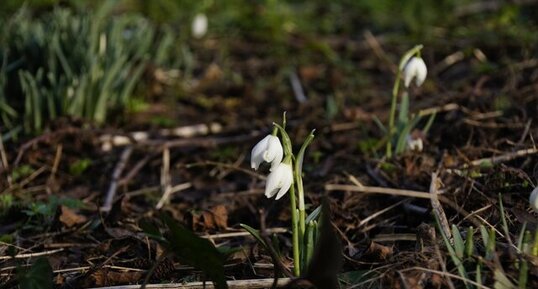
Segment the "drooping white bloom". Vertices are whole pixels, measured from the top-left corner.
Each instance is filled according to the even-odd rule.
[[[282,161],[283,155],[283,148],[278,137],[273,135],[267,135],[266,137],[256,144],[252,150],[251,155],[251,168],[257,170],[259,166],[263,161],[267,162],[271,162],[271,171]]]
[[[421,137],[415,137],[411,135],[408,135],[406,139],[407,148],[412,151],[419,151],[419,152],[423,150],[423,141]]]
[[[409,87],[412,80],[415,79],[415,84],[420,87],[426,78],[427,74],[427,68],[425,63],[422,58],[418,57],[412,57],[405,66],[403,70],[403,75],[404,83],[405,87]]]
[[[271,198],[276,195],[275,200],[278,200],[285,195],[290,188],[293,183],[293,173],[291,164],[284,163],[281,163],[268,175],[266,183],[265,191],[265,195],[267,198]]]
[[[193,21],[192,24],[192,33],[193,37],[197,38],[201,38],[207,33],[208,25],[208,19],[206,15],[201,13],[195,16]]]
[[[538,188],[537,186],[532,192],[529,198],[530,207],[536,212],[538,212]]]

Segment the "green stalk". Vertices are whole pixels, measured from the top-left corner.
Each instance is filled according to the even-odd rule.
[[[420,56],[420,51],[423,47],[423,45],[417,45],[409,50],[404,54],[400,60],[397,73],[392,92],[391,108],[389,118],[388,137],[387,139],[386,154],[387,159],[392,157],[392,137],[395,132],[394,122],[395,118],[397,98],[400,83],[401,73],[410,58],[414,55]]]
[[[392,137],[395,131],[394,123],[395,119],[397,100],[397,98],[399,87],[401,75],[401,71],[399,68],[398,70],[392,91],[392,96],[390,112],[389,119],[388,132],[388,136],[386,150],[386,157],[391,159],[392,155]]]
[[[292,224],[292,238],[293,248],[294,276],[300,276],[300,259],[299,236],[298,219],[297,221],[298,216],[296,204],[295,189],[293,185],[290,188],[290,204]]]
[[[302,166],[304,158],[305,151],[308,146],[314,138],[314,134],[313,134],[315,130],[311,130],[313,131],[308,135],[303,144],[297,156],[294,168],[294,180],[297,186],[298,198],[299,204],[298,202],[299,214],[299,239],[304,243],[304,236],[306,229],[305,221],[306,219],[305,207],[304,196],[304,189],[302,179]]]

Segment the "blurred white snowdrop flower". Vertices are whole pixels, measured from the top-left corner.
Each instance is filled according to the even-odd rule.
[[[282,162],[268,175],[266,185],[265,191],[265,195],[267,198],[271,198],[276,195],[275,200],[278,200],[285,195],[290,188],[293,183],[293,173],[291,164],[286,163]]]
[[[414,78],[415,80],[415,84],[420,87],[426,78],[427,74],[427,68],[425,63],[422,58],[414,56],[408,61],[403,70],[403,74],[404,84],[407,89]]]
[[[278,137],[273,135],[268,135],[256,144],[252,150],[251,155],[251,168],[257,170],[259,166],[262,162],[271,162],[271,172],[282,161],[283,155],[283,148]]]
[[[423,150],[423,142],[422,138],[418,137],[415,137],[411,135],[408,135],[406,139],[407,147],[409,150],[414,151],[419,151],[419,152]]]
[[[530,207],[536,212],[538,212],[538,188],[537,186],[532,192],[529,198]]]
[[[192,24],[192,33],[193,37],[198,38],[202,38],[207,33],[208,25],[208,19],[206,15],[201,13],[200,13],[195,16],[193,21]]]

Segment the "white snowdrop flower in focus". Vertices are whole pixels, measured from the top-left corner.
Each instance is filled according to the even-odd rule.
[[[414,151],[419,151],[419,152],[423,150],[423,143],[422,138],[418,137],[415,137],[411,135],[408,135],[406,139],[407,147],[409,150]]]
[[[262,162],[271,162],[271,172],[282,161],[283,155],[283,148],[278,137],[273,135],[268,135],[256,144],[252,150],[251,155],[251,168],[257,170],[259,166]]]
[[[532,192],[529,198],[530,207],[536,212],[538,212],[538,188],[537,186]]]
[[[202,38],[207,33],[208,25],[208,19],[206,15],[201,13],[196,15],[192,23],[192,33],[193,37],[198,38]]]
[[[407,89],[414,78],[415,80],[415,84],[420,87],[426,78],[427,74],[427,68],[425,63],[422,58],[418,57],[412,57],[405,66],[403,70],[403,74],[404,84]]]
[[[293,183],[293,173],[291,164],[286,163],[282,162],[268,175],[265,190],[265,195],[267,198],[271,198],[276,195],[275,200],[278,200],[285,195],[290,188]]]

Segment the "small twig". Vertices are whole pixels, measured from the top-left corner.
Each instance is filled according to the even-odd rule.
[[[268,278],[264,279],[236,280],[231,281],[227,281],[228,288],[233,289],[257,289],[270,288],[273,282],[274,278]],[[215,288],[211,282],[191,282],[187,283],[181,283],[159,284],[149,284],[144,287],[150,289],[203,289],[207,288],[208,289]],[[89,288],[92,289],[139,289],[141,285],[121,285],[119,286],[101,287]],[[277,287],[283,287],[287,285],[292,279],[290,278],[280,278],[278,281]]]
[[[415,270],[418,270],[426,272],[433,273],[464,281],[483,289],[493,289],[490,287],[488,287],[466,278],[464,278],[458,275],[453,274],[446,272],[435,270],[419,267],[409,267],[411,268],[402,269],[401,271],[403,272]]]
[[[108,213],[112,208],[113,201],[116,194],[117,189],[119,180],[122,173],[124,169],[133,150],[133,147],[128,147],[123,151],[118,163],[115,168],[112,176],[112,180],[108,191],[106,197],[105,204],[99,209],[103,212]]]
[[[126,185],[133,177],[137,175],[137,174],[149,161],[154,155],[150,154],[151,155],[147,155],[142,159],[135,164],[128,172],[118,183],[119,186]]]
[[[9,163],[7,157],[4,146],[3,141],[2,135],[0,133],[0,156],[1,162],[0,173],[4,171],[8,171],[9,167]],[[11,177],[9,173],[7,175],[7,180],[9,185],[11,186]]]
[[[529,149],[524,149],[513,152],[510,152],[502,155],[490,157],[488,158],[484,158],[472,161],[470,165],[473,166],[480,166],[486,164],[494,164],[511,160],[517,158],[523,157],[534,154],[538,153],[538,148],[527,148]]]
[[[155,209],[161,209],[168,200],[171,194],[172,194],[171,190],[172,186],[171,186],[170,163],[170,151],[168,147],[164,145],[162,157],[161,181],[161,186],[163,193],[161,198],[157,204]]]
[[[0,256],[0,260],[5,260],[15,258],[13,259],[18,259],[31,258],[41,256],[51,255],[64,250],[65,249],[61,248],[59,249],[53,250],[40,252],[34,253],[19,254],[14,256]]]
[[[379,211],[371,215],[360,221],[357,227],[360,227],[364,225],[370,221],[371,220],[400,205],[404,202],[406,201],[404,200],[402,200],[398,202]]]
[[[410,190],[398,189],[389,188],[381,187],[377,187],[363,186],[361,187],[354,185],[330,184],[325,185],[325,190],[330,191],[350,191],[368,193],[373,193],[394,195],[419,198],[430,199],[431,197],[429,193]]]
[[[177,192],[179,192],[187,189],[191,187],[192,187],[192,183],[188,182],[186,183],[184,183],[173,186],[168,190],[170,191],[165,191],[165,192],[156,207],[158,209],[162,208],[162,207],[166,201],[170,198],[170,196]],[[167,194],[166,196],[164,195]],[[162,205],[161,203],[162,200]],[[158,205],[161,204],[160,206]]]
[[[368,30],[367,30],[363,32],[363,35],[365,40],[368,45],[372,50],[377,57],[388,64],[390,70],[395,74],[398,70],[398,66],[393,63],[388,57],[377,38]]]
[[[210,239],[217,239],[228,238],[246,236],[250,236],[252,235],[248,232],[244,231],[239,231],[241,232],[220,233],[209,235],[203,235],[199,237]],[[284,233],[288,232],[288,229],[284,228],[280,228],[276,227],[278,228],[272,228],[266,229],[267,234],[268,233],[275,234]]]
[[[307,101],[303,88],[301,84],[300,80],[295,71],[292,71],[290,75],[290,80],[293,92],[296,99],[299,103],[303,103]]]
[[[438,190],[439,182],[436,171],[432,174],[429,192],[431,196],[430,200],[433,210],[434,214],[436,215],[440,222],[441,229],[443,230],[445,235],[450,239],[452,239],[452,235],[448,221],[446,215],[438,197]]]
[[[50,180],[54,179],[55,176],[58,170],[58,169],[62,154],[63,146],[62,144],[59,144],[57,147],[55,156],[49,179]]]
[[[222,131],[222,126],[218,123],[212,123],[208,124],[200,124],[192,125],[170,129],[161,129],[158,134],[158,137],[172,137],[191,138],[196,136],[205,135],[212,133],[217,133]],[[123,146],[131,144],[141,144],[152,141],[150,133],[145,131],[137,131],[129,133],[126,135],[116,135],[108,134],[102,135],[98,138],[102,143],[102,151],[108,151],[117,146]]]

